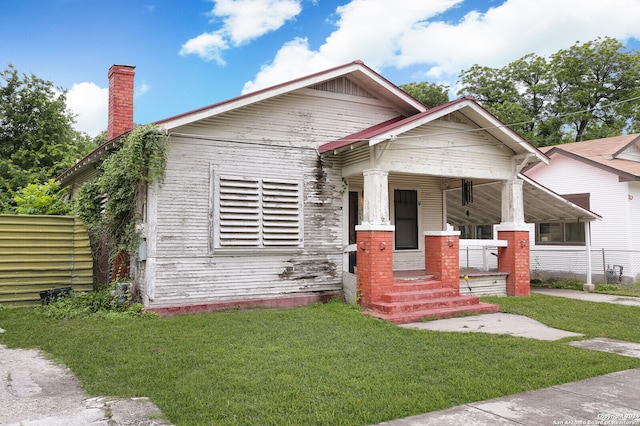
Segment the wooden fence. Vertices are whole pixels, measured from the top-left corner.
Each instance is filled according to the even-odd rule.
[[[71,287],[76,291],[90,291],[93,287],[93,264],[89,238],[85,227],[79,218],[67,216],[0,215],[0,304],[13,305],[40,305],[40,292],[58,288]]]

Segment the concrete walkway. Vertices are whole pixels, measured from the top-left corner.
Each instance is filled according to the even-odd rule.
[[[464,405],[448,409],[391,421],[379,424],[390,426],[411,426],[436,425],[440,426],[479,425],[640,425],[640,369],[633,369],[557,386]],[[544,340],[557,340],[568,337],[579,337],[579,334],[551,328],[527,317],[509,314],[499,313],[419,323],[407,324],[402,327],[452,332],[479,332],[511,335]],[[622,355],[640,358],[640,344],[603,338],[570,341],[568,344],[593,350],[612,352]],[[615,296],[560,289],[535,289],[533,292],[588,301],[640,306],[640,298]]]
[[[578,290],[560,289],[536,288],[531,290],[533,294],[536,293],[554,296],[570,298],[587,301],[598,302],[612,303],[633,306],[640,306],[640,297],[621,296],[606,294],[592,293]]]
[[[389,426],[414,426],[507,425],[530,426],[553,425],[635,425],[640,424],[640,369],[633,369],[614,373],[589,379],[475,403],[471,403],[445,410],[409,417],[379,424]]]

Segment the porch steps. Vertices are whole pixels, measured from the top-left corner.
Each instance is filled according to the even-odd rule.
[[[423,319],[438,319],[471,314],[494,313],[499,311],[499,306],[480,302],[478,296],[465,296],[459,295],[458,290],[443,288],[440,282],[429,278],[420,278],[418,279],[410,279],[394,280],[392,290],[381,295],[380,301],[371,303],[370,308],[365,314],[397,324],[401,324],[419,321]]]

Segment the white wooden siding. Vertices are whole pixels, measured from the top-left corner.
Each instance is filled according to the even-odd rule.
[[[531,178],[559,194],[590,193],[590,209],[602,216],[604,220],[592,222],[592,244],[594,248],[631,249],[629,234],[629,208],[627,183],[618,181],[618,176],[598,168],[590,166],[562,155],[554,155],[549,166],[539,165],[526,174]]]
[[[640,182],[628,182],[628,196],[629,214],[630,220],[628,229],[630,234],[629,237],[631,240],[631,254],[629,274],[634,280],[634,282],[640,282]]]
[[[78,192],[81,186],[86,182],[91,181],[97,178],[98,174],[98,170],[94,167],[88,167],[81,172],[75,177],[70,186],[70,195],[72,198],[78,195]]]
[[[385,142],[375,146],[380,156],[377,163],[381,168],[393,172],[452,177],[463,177],[475,179],[507,179],[512,175],[511,152],[503,145],[493,141],[486,133],[476,131],[477,127],[461,116],[455,121],[440,119],[416,128],[399,136],[385,146]],[[343,166],[343,174],[347,176],[358,174],[371,167],[368,145],[344,153]]]
[[[356,132],[398,116],[398,113],[375,99],[336,94],[308,89],[303,89],[298,91],[253,104],[241,109],[232,111],[174,130],[174,132],[215,137],[221,140],[266,143],[316,148],[320,145]]]
[[[636,251],[640,251],[640,182],[629,182],[628,187],[629,193],[628,198],[630,209],[631,224],[630,228],[631,232],[632,250]],[[638,259],[638,272],[640,275],[640,259]]]
[[[468,283],[465,279],[460,279],[460,286],[459,291],[460,295],[469,296],[482,296],[486,295],[501,296],[506,296],[506,284],[507,274],[498,274],[494,275],[488,274],[481,274],[479,275],[474,275],[467,277],[469,278]]]
[[[274,146],[266,144],[254,145],[172,136],[169,141],[171,145],[164,183],[155,191],[150,191],[148,233],[148,242],[154,246],[147,261],[146,279],[150,306],[166,306],[243,298],[268,297],[323,291],[336,291],[340,289],[342,274],[342,217],[340,192],[342,184],[339,174],[329,172],[333,166],[329,160],[320,160],[316,149]],[[270,182],[283,182],[296,181],[301,183],[304,247],[281,247],[275,251],[259,248],[244,248],[237,251],[218,251],[211,243],[212,205],[210,201],[212,195],[211,168],[223,175],[231,175],[250,179],[257,176]]]
[[[562,155],[554,155],[549,166],[538,165],[528,172],[528,176],[559,194],[590,193],[590,209],[602,216],[602,220],[591,223],[592,250],[596,251],[603,249],[613,251],[625,252],[624,258],[620,258],[614,263],[622,263],[625,269],[624,274],[633,276],[640,273],[640,263],[637,255],[630,252],[637,249],[639,230],[637,201],[628,199],[633,190],[628,182],[619,182],[618,176],[609,172]],[[535,249],[537,253],[546,250],[550,252],[549,262],[557,262],[557,246],[536,245]],[[549,269],[544,257],[541,253],[535,260],[537,267],[541,270]],[[575,266],[576,270],[582,271],[582,267]],[[566,258],[568,265],[572,259]],[[598,267],[602,265],[595,265],[594,270]]]
[[[616,158],[623,159],[631,160],[632,161],[640,162],[640,143],[636,143],[636,144],[630,146],[625,149],[623,153],[618,154]]]

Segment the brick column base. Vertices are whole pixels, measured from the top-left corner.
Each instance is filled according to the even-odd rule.
[[[393,244],[394,226],[385,225],[376,227],[357,226],[357,253],[356,257],[357,271],[358,303],[365,308],[370,307],[372,303],[380,301],[382,294],[391,290],[393,283]]]
[[[459,238],[460,232],[456,231],[449,232],[444,230],[443,232],[425,232],[425,273],[433,276],[442,283],[443,288],[447,288],[454,289],[459,295],[460,279],[459,254]]]
[[[525,230],[520,230],[502,231],[498,230],[498,239],[507,241],[507,247],[498,247],[498,270],[509,274],[507,278],[507,295],[512,296],[526,296],[530,295],[530,258],[529,231]]]

